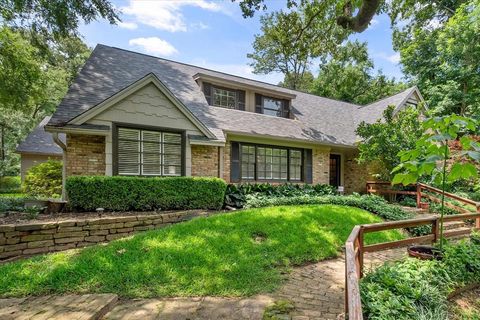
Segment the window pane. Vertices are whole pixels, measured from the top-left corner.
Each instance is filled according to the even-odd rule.
[[[135,129],[119,128],[118,131],[118,138],[120,139],[139,140],[140,140],[140,130]]]
[[[229,90],[225,89],[215,88],[214,86],[213,91],[213,105],[216,106],[234,109],[236,108],[236,91]]]
[[[290,153],[290,180],[299,181],[301,180],[302,164],[302,155],[301,151],[297,150],[291,150]]]
[[[151,141],[156,143],[160,143],[161,141],[161,134],[160,132],[150,131],[142,131],[142,140],[145,141]]]
[[[278,99],[266,97],[262,97],[263,104],[264,114],[281,117],[283,117],[283,101]]]

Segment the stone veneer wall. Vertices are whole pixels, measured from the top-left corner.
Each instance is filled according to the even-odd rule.
[[[67,155],[66,166],[67,176],[78,175],[105,175],[105,136],[85,135],[79,135],[67,134],[67,150],[66,157]]]
[[[211,146],[191,145],[191,172],[192,176],[201,176],[218,177],[219,160],[218,147]]]
[[[137,232],[165,227],[165,226],[187,220],[200,215],[206,215],[205,212],[197,211],[185,211],[180,212],[146,215],[81,219],[53,222],[36,223],[15,225],[0,225],[0,260],[48,252],[65,250],[75,248],[83,247],[102,242],[106,242],[131,235]]]
[[[353,193],[351,192],[366,193],[366,181],[371,180],[371,176],[368,170],[368,166],[364,164],[360,165],[356,159],[359,153],[354,153],[345,155],[344,176],[345,184],[344,182],[345,189],[345,193]]]

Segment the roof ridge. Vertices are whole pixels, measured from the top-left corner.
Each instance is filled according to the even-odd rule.
[[[361,105],[337,99],[322,96],[300,90],[292,89],[273,84],[263,81],[253,79],[241,76],[231,74],[221,71],[211,69],[183,62],[177,61],[156,56],[135,51],[113,46],[109,46],[104,44],[98,43],[95,48],[99,46],[102,46],[131,53],[140,55],[152,58],[158,59],[172,63],[180,64],[185,66],[192,67],[209,71],[221,74],[246,80],[263,84],[271,86],[276,87],[283,90],[297,92],[312,96],[343,103],[353,106],[357,107],[361,106]]]
[[[415,85],[392,95],[388,96],[385,97],[377,100],[365,105],[361,105],[359,109],[361,109],[377,103],[382,101],[393,97],[407,92],[410,91],[417,89],[417,86]]]

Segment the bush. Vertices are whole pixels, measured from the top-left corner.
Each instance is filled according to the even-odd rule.
[[[24,192],[31,196],[37,197],[56,198],[60,197],[62,190],[62,161],[49,160],[48,161],[34,166],[28,170],[24,183]]]
[[[408,258],[400,262],[388,263],[368,274],[362,279],[360,284],[363,310],[365,319],[447,319],[446,311],[448,295],[455,289],[478,282],[480,278],[480,245],[463,240],[457,244],[449,244],[444,247],[444,257],[442,261],[434,260],[430,261]]]
[[[250,195],[261,196],[286,197],[294,197],[308,195],[312,196],[333,195],[337,194],[335,187],[324,184],[311,185],[305,184],[292,184],[288,183],[286,184],[274,185],[267,183],[260,184],[254,184],[228,185],[225,197],[225,205],[240,208],[244,207],[246,203],[246,196]]]
[[[0,197],[0,213],[3,213],[9,211],[22,211],[24,206],[25,200],[24,198],[8,197]]]
[[[0,193],[16,193],[20,191],[21,187],[21,178],[18,176],[6,176],[4,177],[0,177]]]
[[[129,210],[136,211],[186,209],[222,209],[226,187],[226,183],[221,179],[215,178],[183,177],[149,178],[131,177],[81,176],[67,178],[66,189],[70,205],[74,210],[89,211],[101,208],[112,211],[125,211]]]
[[[414,214],[403,210],[400,206],[389,204],[385,199],[375,195],[361,195],[340,196],[336,195],[318,196],[307,196],[309,195],[293,197],[271,197],[255,195],[247,195],[245,207],[250,208],[273,206],[286,205],[317,204],[331,204],[349,206],[360,208],[375,214],[386,220],[396,221],[414,218]],[[416,236],[431,233],[431,226],[426,225],[407,229],[411,233]]]

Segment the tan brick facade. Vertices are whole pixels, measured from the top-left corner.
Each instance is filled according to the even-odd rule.
[[[66,155],[67,157],[66,166],[67,176],[80,175],[105,175],[105,137],[101,136],[67,134],[67,151]]]
[[[366,189],[365,185],[366,181],[371,179],[368,169],[367,165],[363,164],[360,165],[357,160],[358,153],[353,153],[345,156],[345,166],[344,179],[345,193],[353,193],[351,192],[365,193]]]
[[[192,176],[203,176],[218,177],[219,159],[219,154],[218,147],[213,146],[209,146],[191,145],[191,172]]]
[[[329,184],[329,170],[330,152],[326,150],[322,149],[312,149],[312,164],[313,184]]]
[[[224,148],[223,147],[224,153],[223,151],[224,157],[223,162],[224,160],[223,171],[223,179],[228,183],[230,183],[230,174],[231,154],[231,147],[230,142],[227,142]]]

